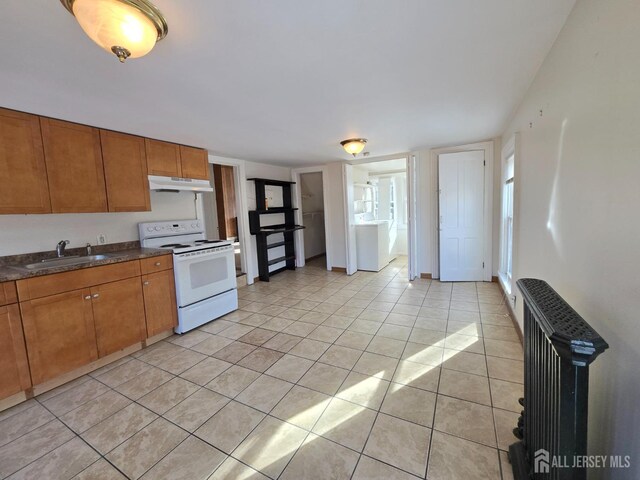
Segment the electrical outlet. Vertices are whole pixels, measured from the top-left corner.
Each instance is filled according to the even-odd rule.
[[[97,237],[97,244],[102,245],[106,244],[107,242],[107,238],[105,234],[98,234]]]

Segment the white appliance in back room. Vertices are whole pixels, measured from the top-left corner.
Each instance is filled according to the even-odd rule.
[[[174,270],[178,311],[178,325],[175,329],[175,333],[184,333],[237,309],[238,301],[234,253],[234,249],[230,241],[206,239],[203,222],[197,219],[143,223],[138,224],[141,247],[167,249],[173,252]]]

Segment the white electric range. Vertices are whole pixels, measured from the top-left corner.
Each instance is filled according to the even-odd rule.
[[[238,302],[233,242],[221,240],[206,240],[203,223],[199,220],[179,220],[158,222],[138,223],[141,246],[171,250],[173,254],[177,304],[178,308],[178,325],[175,329],[175,333],[184,333],[212,320],[220,317],[238,308]]]

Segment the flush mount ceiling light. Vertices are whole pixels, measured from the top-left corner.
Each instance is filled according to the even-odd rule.
[[[128,58],[139,58],[150,52],[158,41],[164,38],[168,32],[168,26],[161,12],[147,0],[60,0],[66,9],[74,15],[84,32],[96,43],[104,49],[115,54],[122,63]]]
[[[341,145],[347,153],[351,154],[355,157],[358,154],[364,150],[367,139],[361,138],[355,138],[351,139],[344,140],[340,142]]]

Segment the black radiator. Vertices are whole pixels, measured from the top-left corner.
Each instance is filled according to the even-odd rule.
[[[586,468],[574,459],[587,454],[587,438],[589,365],[609,346],[570,305],[544,281],[535,279],[520,279],[517,284],[524,297],[524,399],[520,399],[523,410],[514,434],[521,440],[510,446],[509,453],[515,480],[535,479],[580,480],[586,479]]]

